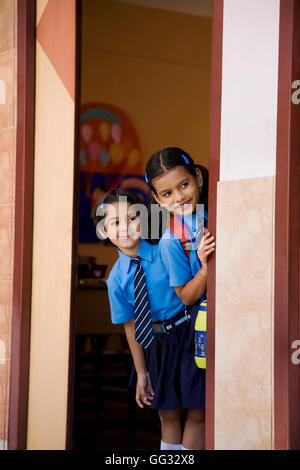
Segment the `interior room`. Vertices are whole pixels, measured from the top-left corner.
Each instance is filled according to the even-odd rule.
[[[96,202],[110,189],[121,187],[135,191],[147,202],[149,190],[144,178],[146,162],[154,152],[165,147],[177,146],[189,153],[195,162],[208,168],[209,154],[209,130],[212,12],[212,0],[135,0],[131,1],[97,0],[82,0],[80,147],[80,174],[77,293],[76,298],[76,343],[73,440],[75,449],[159,449],[160,427],[157,413],[150,409],[138,409],[134,394],[127,389],[132,362],[123,327],[111,323],[106,280],[118,256],[116,247],[106,245],[97,237],[93,217]]]

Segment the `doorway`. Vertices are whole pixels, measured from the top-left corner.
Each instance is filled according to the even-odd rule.
[[[74,350],[75,354],[73,423],[71,427],[72,447],[76,449],[140,449],[159,448],[160,428],[158,416],[153,410],[139,409],[128,386],[132,362],[122,325],[112,325],[105,280],[117,258],[116,250],[103,244],[96,236],[92,217],[95,203],[106,190],[119,187],[129,188],[139,193],[146,201],[149,192],[144,180],[144,170],[147,159],[159,148],[175,145],[186,150],[196,162],[208,168],[209,156],[209,129],[212,17],[212,2],[203,2],[197,7],[183,7],[183,11],[176,11],[169,0],[160,3],[160,10],[151,2],[142,0],[133,2],[84,0],[81,6],[81,82],[78,133],[78,192],[77,233],[76,292],[74,296]]]

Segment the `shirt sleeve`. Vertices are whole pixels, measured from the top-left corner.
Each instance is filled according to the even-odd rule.
[[[167,238],[162,238],[159,243],[160,243],[160,253],[162,261],[165,267],[169,274],[170,281],[169,282],[172,287],[180,286],[184,285],[188,282],[193,278],[189,260],[182,247],[180,240],[174,237],[169,237]]]
[[[112,278],[107,280],[108,293],[109,297],[111,316],[112,323],[115,324],[124,323],[134,318],[134,309],[132,305],[128,301],[121,287],[116,279]]]

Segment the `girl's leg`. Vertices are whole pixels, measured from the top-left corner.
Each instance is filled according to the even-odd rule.
[[[188,409],[184,428],[182,444],[184,448],[192,450],[203,450],[205,447],[205,410],[195,409]]]
[[[161,424],[162,432],[162,440],[164,443],[176,445],[181,445],[182,441],[182,434],[183,430],[182,421],[182,415],[183,409],[174,409],[172,410],[159,410],[159,415]]]

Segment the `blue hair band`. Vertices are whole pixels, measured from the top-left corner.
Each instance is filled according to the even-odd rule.
[[[149,183],[147,175],[147,171],[145,174],[145,179],[146,183]]]
[[[183,154],[181,154],[181,158],[182,156],[184,160],[187,165],[189,165],[190,162],[189,161],[187,157]]]

